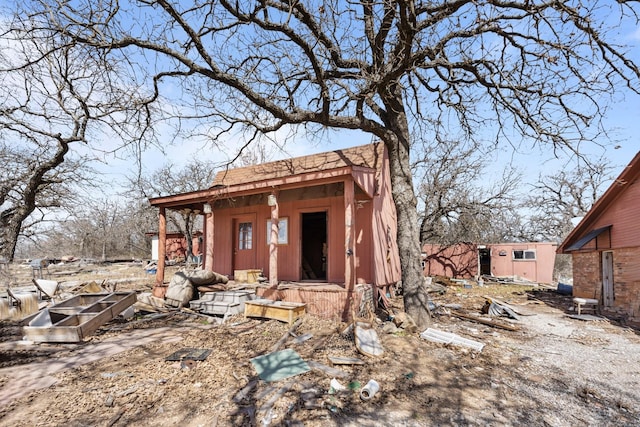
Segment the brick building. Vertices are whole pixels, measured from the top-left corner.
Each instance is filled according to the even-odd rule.
[[[640,156],[640,151],[608,189],[596,202],[591,209],[558,248],[558,253],[572,254],[573,264],[573,295],[577,297],[597,299],[602,313],[622,318],[631,323],[640,324]]]

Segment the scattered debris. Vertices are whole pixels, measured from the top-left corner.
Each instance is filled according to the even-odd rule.
[[[606,318],[594,315],[588,314],[580,314],[576,315],[567,315],[567,317],[578,320],[587,321],[602,321],[607,320]]]
[[[250,359],[253,366],[261,379],[267,382],[275,381],[301,374],[310,370],[309,365],[300,357],[298,353],[291,349],[285,349],[285,350],[274,352],[261,356]]]
[[[370,324],[362,322],[356,322],[354,329],[355,343],[357,350],[364,354],[371,356],[381,356],[384,352],[381,342],[376,332]]]
[[[38,291],[40,299],[52,299],[58,291],[59,284],[56,280],[37,279],[33,278],[32,281]]]
[[[184,272],[177,271],[173,276],[166,291],[165,298],[166,304],[178,308],[188,305],[194,294],[193,286],[190,280]]]
[[[165,302],[164,299],[156,297],[149,292],[144,292],[137,295],[137,300],[134,306],[139,310],[149,312],[163,312],[165,313],[169,311],[165,306]]]
[[[452,311],[450,315],[466,320],[468,320],[479,323],[494,327],[511,331],[519,331],[518,327],[498,322],[493,320],[480,318],[479,317],[465,314],[456,311]]]
[[[349,378],[349,373],[336,368],[331,367],[315,361],[308,361],[307,363],[310,368],[316,371],[320,371],[330,376],[338,377],[343,378]]]
[[[303,318],[299,318],[283,335],[274,345],[271,349],[271,353],[279,350],[284,344],[290,335],[299,327],[302,322]]]
[[[292,342],[297,345],[302,343],[312,338],[313,338],[313,334],[309,333],[305,333],[305,334],[295,337],[295,338]]]
[[[90,335],[101,326],[117,316],[136,301],[136,292],[122,292],[120,293],[84,294],[73,297],[43,310],[33,317],[23,329],[26,338],[35,342],[78,342]]]
[[[392,319],[393,323],[399,328],[403,329],[409,333],[415,333],[418,329],[416,325],[414,320],[406,313],[401,311],[397,311],[394,315]]]
[[[358,358],[348,357],[332,356],[328,356],[328,359],[335,365],[364,365],[365,362]]]
[[[201,361],[205,360],[211,354],[212,350],[210,349],[183,348],[177,351],[166,357],[164,361],[175,361],[190,360]]]
[[[374,395],[378,392],[380,387],[378,382],[372,379],[361,389],[360,394],[360,398],[365,401],[370,399],[374,397]]]
[[[510,308],[491,299],[487,299],[484,306],[482,308],[482,313],[492,316],[501,317],[499,316],[508,317],[516,320],[520,320],[519,319],[515,312]]]
[[[441,331],[432,328],[428,328],[428,329],[421,333],[420,336],[425,339],[429,341],[438,343],[449,344],[468,347],[473,349],[477,351],[482,351],[484,344],[479,342],[467,339],[455,334]]]
[[[337,392],[343,391],[347,389],[347,387],[341,384],[336,378],[332,378],[330,382],[329,394],[334,394]]]

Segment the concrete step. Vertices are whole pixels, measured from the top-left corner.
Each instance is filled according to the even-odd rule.
[[[216,301],[232,303],[244,303],[244,301],[255,299],[255,291],[226,291],[222,292],[208,292],[201,296],[200,301]]]
[[[194,300],[190,302],[190,308],[196,311],[208,314],[221,315],[230,315],[243,313],[244,309],[244,304],[239,302],[211,301],[203,300]]]

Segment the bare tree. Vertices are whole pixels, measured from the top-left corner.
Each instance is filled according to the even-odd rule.
[[[144,60],[156,94],[173,92],[185,116],[204,118],[215,141],[236,127],[252,127],[258,135],[301,124],[313,133],[325,127],[361,130],[384,142],[389,152],[393,193],[398,219],[398,241],[403,279],[405,308],[420,326],[428,324],[429,318],[420,265],[419,226],[410,160],[412,136],[428,140],[456,128],[477,139],[494,139],[495,144],[512,143],[508,137],[517,132],[523,140],[555,150],[579,151],[579,143],[598,134],[607,96],[622,86],[637,93],[640,70],[610,38],[605,25],[617,17],[637,20],[633,2],[539,1],[516,2],[463,0],[442,2],[404,1],[308,1],[268,0],[257,2],[232,2],[221,0],[187,3],[169,0],[129,1],[118,0],[92,1],[35,0],[36,7],[24,15],[48,28],[55,28],[82,44],[104,49],[104,54],[125,61]],[[492,136],[477,129],[494,130]]]
[[[71,206],[75,200],[74,183],[80,181],[85,182],[89,179],[90,171],[85,164],[79,161],[70,160],[64,164],[52,169],[51,153],[47,153],[46,147],[25,147],[0,141],[0,196],[0,256],[12,260],[18,235],[28,238],[40,231],[44,225],[47,213],[63,210]],[[38,185],[33,182],[39,180]]]
[[[153,197],[163,196],[185,192],[197,191],[208,188],[212,185],[215,174],[219,168],[217,165],[195,159],[183,168],[179,169],[172,164],[167,164],[156,170],[148,177],[142,176],[131,180],[133,186],[138,189],[138,194],[147,199]],[[169,228],[180,233],[185,237],[187,246],[187,257],[193,255],[193,236],[198,227],[202,227],[200,213],[187,209],[178,211],[170,209],[167,213],[167,224]]]
[[[0,157],[6,167],[0,175],[0,256],[13,260],[17,240],[20,233],[26,233],[31,224],[42,221],[49,210],[73,203],[72,185],[88,182],[91,174],[88,165],[90,158],[86,151],[82,154],[73,147],[82,144],[100,148],[94,139],[105,128],[116,131],[124,146],[133,141],[127,137],[132,125],[136,128],[136,138],[146,128],[135,102],[137,89],[130,86],[126,88],[116,76],[119,70],[106,61],[98,50],[72,43],[63,35],[42,28],[28,18],[11,22],[2,21],[0,32]]]
[[[151,251],[151,239],[148,233],[157,223],[157,214],[145,203],[138,200],[127,201],[117,197],[103,197],[85,198],[83,203],[73,207],[68,217],[58,220],[54,225],[42,230],[30,240],[34,243],[28,256],[34,256],[60,258],[64,256],[99,259],[106,261],[117,259],[148,259]]]
[[[573,229],[572,219],[583,217],[587,213],[598,198],[604,191],[613,178],[612,174],[613,168],[607,159],[602,158],[589,163],[578,162],[575,166],[545,175],[541,175],[536,183],[532,184],[531,191],[526,203],[531,212],[529,233],[532,239],[560,242]]]
[[[420,232],[421,243],[434,243],[448,245],[464,242],[492,242],[495,238],[496,222],[500,223],[500,212],[505,211],[513,211],[517,209],[517,199],[515,191],[520,184],[521,175],[510,166],[501,171],[489,163],[488,157],[490,153],[485,152],[477,143],[466,144],[456,141],[441,141],[437,144],[425,147],[414,167],[418,183],[417,187],[422,209]]]

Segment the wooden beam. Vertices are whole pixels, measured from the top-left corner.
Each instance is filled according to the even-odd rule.
[[[214,213],[213,212],[205,214],[205,233],[204,248],[205,252],[204,267],[205,268],[210,271],[213,271],[213,264],[214,242]]]
[[[163,298],[166,291],[163,285],[164,281],[166,249],[166,211],[164,207],[160,207],[159,210],[158,243],[158,258],[155,285],[153,291],[153,295],[159,298]]]
[[[353,291],[355,284],[355,278],[356,240],[355,213],[355,193],[354,180],[348,179],[344,182],[345,230],[345,287],[347,291]]]
[[[279,210],[277,197],[278,193],[272,193],[274,203],[271,207],[271,224],[269,250],[269,283],[272,288],[276,288],[278,284],[278,248],[279,226]]]

